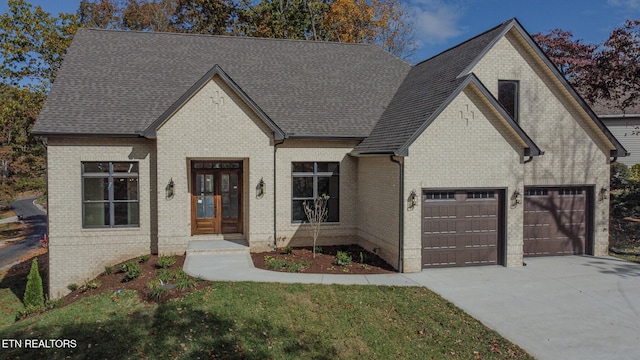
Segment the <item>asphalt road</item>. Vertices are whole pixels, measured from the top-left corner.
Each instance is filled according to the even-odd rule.
[[[33,233],[25,238],[25,240],[15,243],[4,248],[0,249],[0,269],[11,264],[16,261],[22,256],[33,250],[41,246],[40,240],[46,232],[47,228],[47,215],[32,203],[37,198],[26,198],[17,200],[11,204],[12,208],[17,215],[22,217],[23,221],[29,223],[33,228]]]

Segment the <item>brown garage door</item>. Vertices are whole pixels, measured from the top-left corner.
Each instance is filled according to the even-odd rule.
[[[585,188],[577,187],[549,188],[535,188],[525,188],[524,205],[524,256],[547,256],[585,254],[586,224],[586,198],[587,192]]]
[[[454,191],[434,191],[424,190],[422,197],[422,254],[423,268],[439,267],[498,264],[498,257],[500,206],[499,191],[492,190]]]

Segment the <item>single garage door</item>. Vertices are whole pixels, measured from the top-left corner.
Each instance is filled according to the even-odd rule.
[[[498,264],[501,215],[500,206],[500,190],[462,190],[440,191],[423,190],[422,199],[422,268]]]
[[[586,188],[578,187],[548,188],[531,187],[525,188],[524,203],[524,256],[546,256],[584,254],[586,244],[587,224],[587,192]]]

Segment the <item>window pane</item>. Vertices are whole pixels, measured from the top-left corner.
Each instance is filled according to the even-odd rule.
[[[139,225],[139,219],[138,202],[127,202],[125,203],[114,203],[114,225],[118,226],[127,225]]]
[[[503,106],[506,110],[509,115],[515,120],[517,120],[518,87],[518,83],[515,81],[499,81],[498,95],[499,101]]]
[[[83,163],[83,172],[86,173],[108,173],[109,171],[109,163],[107,162],[85,162],[87,163]]]
[[[138,163],[121,163],[115,162],[117,163],[113,163],[113,172],[116,173],[137,173],[138,171]]]
[[[314,163],[312,162],[295,162],[297,163],[292,163],[292,171],[295,172],[313,172]]]
[[[303,197],[312,198],[313,196],[313,177],[293,177],[293,197],[296,198],[305,198]]]
[[[86,201],[103,201],[109,199],[108,194],[108,178],[84,178],[84,195],[83,199]]]
[[[327,173],[325,172],[338,173],[339,171],[339,163],[335,162],[318,162],[317,165],[317,172],[320,173]]]
[[[306,215],[304,211],[304,204],[306,200],[293,200],[292,205],[292,220],[295,221],[300,221],[307,222],[307,218]]]
[[[214,216],[214,205],[213,196],[206,196],[205,199],[205,204],[206,210],[205,214],[207,218],[213,218]]]
[[[84,225],[88,227],[96,227],[109,226],[109,203],[84,203]]]
[[[138,178],[114,178],[114,200],[138,200]]]
[[[328,211],[327,222],[338,222],[339,220],[339,202],[338,198],[330,198],[327,205]]]
[[[198,196],[197,198],[196,205],[196,209],[197,209],[196,213],[196,217],[199,218],[204,218],[205,216],[205,200],[204,202],[205,197],[203,196]]]

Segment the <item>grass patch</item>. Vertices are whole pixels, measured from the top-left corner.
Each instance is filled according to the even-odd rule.
[[[609,255],[623,260],[640,264],[640,256],[634,255],[629,255],[617,254],[610,252]]]
[[[141,302],[134,291],[109,292],[83,299],[68,306],[0,328],[0,339],[74,339],[78,343],[75,349],[3,349],[3,356],[22,359],[59,358],[117,358],[121,359],[162,358],[298,359],[303,358],[333,359],[376,358],[445,358],[474,359],[531,358],[522,350],[442,298],[425,288],[255,283],[234,283],[222,282],[189,294],[180,299],[156,304]]]
[[[20,236],[22,231],[26,225],[19,222],[8,223],[0,224],[0,241],[5,240],[12,239]]]
[[[16,216],[16,215],[13,211],[8,209],[3,209],[5,210],[0,210],[0,219],[3,219],[11,217]]]

